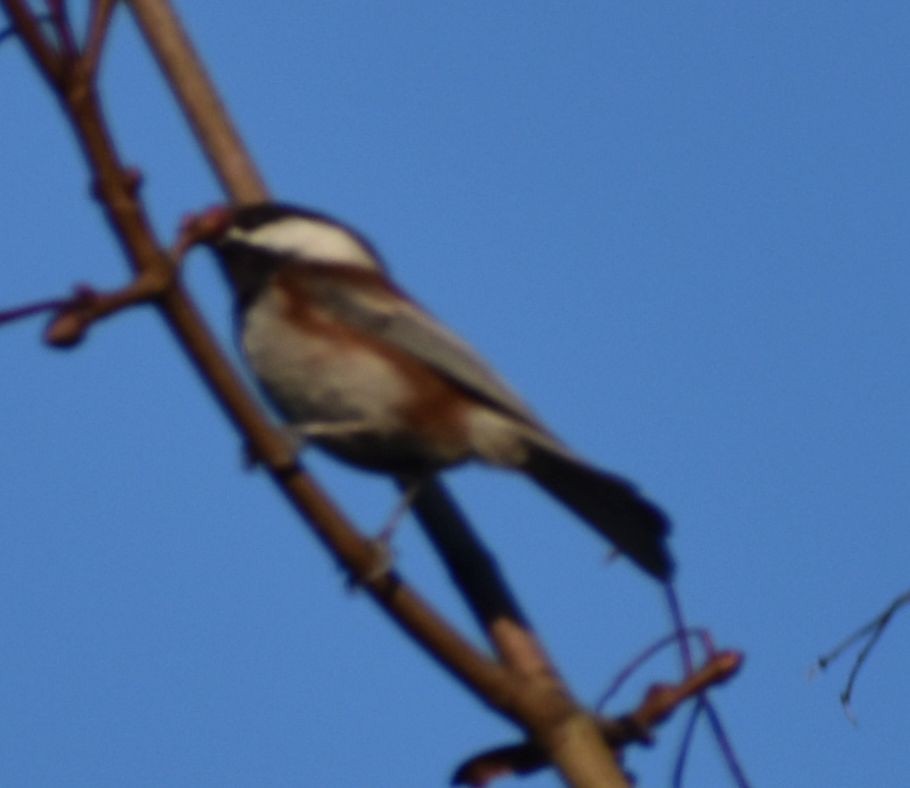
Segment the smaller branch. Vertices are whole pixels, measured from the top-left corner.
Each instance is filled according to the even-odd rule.
[[[78,294],[70,306],[61,310],[48,326],[45,332],[45,341],[56,347],[71,347],[82,340],[86,332],[95,322],[138,304],[144,304],[162,297],[173,283],[173,276],[162,275],[161,269],[143,271],[135,280],[122,289],[105,293],[99,293],[87,289]]]
[[[619,750],[631,743],[650,743],[653,728],[664,722],[686,701],[704,693],[711,687],[723,684],[737,673],[743,662],[742,654],[732,651],[724,651],[714,654],[706,664],[676,685],[655,685],[647,691],[644,699],[634,712],[619,718],[600,721],[601,735],[612,749]],[[528,774],[548,766],[544,752],[534,743],[523,743],[518,745],[510,745],[483,752],[463,763],[455,772],[452,782],[457,785],[482,786],[499,777]],[[698,703],[707,708],[708,702],[699,696]]]
[[[259,202],[267,198],[268,191],[219,98],[218,93],[191,44],[179,20],[169,3],[158,0],[128,0],[128,5],[158,63],[192,127],[201,147],[224,188],[237,203]]]
[[[687,628],[685,624],[680,601],[672,582],[668,581],[664,585],[665,597],[669,608],[680,650],[680,655],[684,675],[691,673],[693,669],[693,662],[688,640],[685,634]]]
[[[82,57],[86,73],[92,78],[97,72],[98,66],[106,37],[109,30],[114,9],[116,5],[116,0],[92,0],[87,38]]]
[[[620,672],[595,703],[595,709],[601,711],[607,702],[618,692],[628,679],[648,661],[665,648],[675,643],[694,637],[700,641],[705,652],[705,658],[709,659],[714,653],[714,648],[708,630],[701,628],[687,628],[685,629],[676,629],[672,633],[661,638],[639,654],[624,668]]]
[[[81,288],[77,286],[76,291],[72,297],[61,299],[53,299],[36,302],[6,310],[0,311],[0,325],[12,322],[46,312],[53,311],[59,311],[73,306],[76,300],[81,295]]]
[[[899,609],[906,605],[910,604],[910,591],[906,591],[894,599],[885,610],[846,638],[828,653],[819,657],[815,667],[819,670],[824,671],[848,649],[861,640],[866,639],[866,643],[862,648],[852,666],[845,689],[841,692],[841,701],[851,719],[849,708],[855,683],[872,650],[878,643],[892,618]]]
[[[685,766],[691,751],[698,720],[705,708],[704,698],[700,698],[693,707],[686,722],[673,771],[671,782],[672,788],[680,788],[683,784]]]
[[[657,685],[649,690],[643,703],[630,717],[643,730],[647,730],[665,721],[677,707],[687,700],[704,692],[711,687],[723,684],[738,672],[743,662],[743,655],[739,652],[727,650],[716,653],[704,666],[687,677],[677,685]]]
[[[17,36],[19,32],[13,24],[11,24],[4,28],[0,29],[0,45],[8,39]],[[42,15],[38,15],[34,18],[40,23],[51,21],[50,15],[46,14]]]
[[[11,31],[20,38],[48,79],[55,85],[59,85],[63,74],[63,62],[58,51],[45,37],[41,29],[42,22],[49,21],[48,15],[35,15],[23,0],[0,0],[0,4],[4,7],[11,21]]]
[[[59,43],[59,49],[64,59],[75,60],[79,57],[79,48],[73,30],[65,0],[47,0],[48,12]]]
[[[734,750],[714,705],[704,694],[698,700],[687,723],[681,743],[671,782],[672,788],[678,788],[683,785],[683,780],[685,765],[691,748],[696,725],[700,717],[707,717],[711,730],[720,749],[733,781],[738,788],[749,788],[749,782]]]
[[[711,702],[704,698],[703,703],[704,712],[707,716],[714,736],[720,748],[735,784],[741,788],[748,788],[749,784],[744,771],[736,755],[715,707]]]
[[[0,325],[47,312],[56,312],[45,331],[45,342],[59,348],[70,347],[80,342],[93,323],[134,305],[147,303],[163,296],[175,280],[173,274],[169,275],[160,269],[144,271],[127,286],[118,290],[104,293],[84,285],[76,285],[73,297],[41,301],[0,312]]]

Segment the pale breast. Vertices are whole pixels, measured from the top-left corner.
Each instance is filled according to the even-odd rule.
[[[377,427],[393,428],[399,419],[399,412],[407,394],[400,379],[386,359],[358,346],[342,333],[318,330],[288,316],[283,294],[276,289],[268,291],[248,310],[242,335],[242,346],[250,365],[266,392],[291,424],[357,419],[369,421]]]

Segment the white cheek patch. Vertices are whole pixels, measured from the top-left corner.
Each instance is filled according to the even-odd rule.
[[[270,253],[286,253],[300,257],[355,266],[377,271],[380,267],[374,256],[355,238],[339,227],[298,217],[291,217],[250,230],[235,227],[230,228],[225,235],[225,240],[241,242],[245,245],[259,247]]]

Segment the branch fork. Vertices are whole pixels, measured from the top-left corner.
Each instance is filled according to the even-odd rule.
[[[743,655],[739,652],[728,650],[714,653],[701,668],[687,676],[677,684],[656,684],[649,687],[635,712],[615,718],[604,718],[598,721],[602,739],[612,750],[619,752],[627,745],[636,743],[648,746],[653,743],[652,733],[654,728],[665,721],[688,700],[702,697],[707,690],[724,683],[736,675],[743,663]],[[489,750],[472,757],[459,766],[452,778],[453,784],[480,788],[495,779],[511,775],[527,775],[548,766],[547,756],[537,744],[527,742],[516,745],[509,745]]]
[[[0,311],[0,325],[47,312],[53,313],[44,332],[44,341],[55,348],[69,348],[81,342],[89,329],[94,323],[132,307],[157,301],[169,291],[176,281],[176,266],[168,262],[140,272],[131,283],[120,289],[104,292],[83,284],[76,285],[70,297],[40,301]]]

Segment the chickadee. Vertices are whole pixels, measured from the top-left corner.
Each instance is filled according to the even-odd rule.
[[[666,516],[625,480],[586,464],[561,443],[474,351],[421,308],[390,279],[376,249],[361,235],[328,216],[289,205],[269,202],[239,207],[218,206],[190,219],[185,229],[195,241],[212,247],[233,290],[242,350],[263,390],[297,434],[355,466],[415,480],[471,459],[523,472],[560,501],[652,576],[663,581],[670,579],[674,568],[665,541],[669,529]]]

